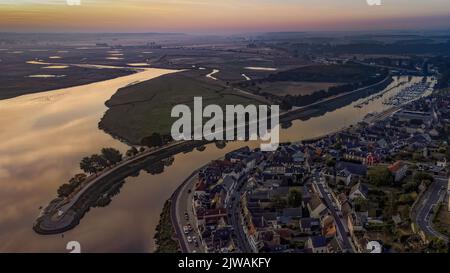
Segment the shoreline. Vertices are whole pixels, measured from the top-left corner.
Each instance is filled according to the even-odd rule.
[[[77,88],[89,85],[94,84],[100,83],[116,79],[129,76],[138,73],[143,72],[146,70],[141,68],[125,67],[95,68],[96,65],[91,65],[90,69],[97,70],[105,69],[123,71],[124,75],[119,74],[104,78],[99,80],[99,79],[88,80],[87,82],[83,83],[78,83],[62,85],[63,86],[55,88],[53,87],[45,88],[41,90],[36,91],[26,92],[19,94],[10,96],[10,95],[4,97],[0,95],[0,101],[6,101],[42,93],[53,92],[73,88]],[[75,67],[79,67],[83,68],[84,67],[76,64],[68,64],[50,63],[57,65],[66,65]]]
[[[47,207],[43,210],[34,223],[33,228],[36,233],[44,235],[55,234],[61,233],[72,229],[78,225],[86,212],[91,208],[95,200],[88,194],[93,193],[94,198],[101,190],[103,185],[123,180],[138,169],[135,165],[130,173],[130,170],[123,172],[122,167],[125,168],[131,163],[123,162],[117,166],[94,178],[93,181],[83,188],[81,193],[77,193],[76,200],[62,200],[59,198],[52,200]],[[176,143],[174,145],[181,145],[180,150],[176,149],[170,153],[171,146],[161,147],[155,151],[151,151],[137,156],[138,158],[131,159],[132,163],[137,160],[149,163],[148,161],[154,161],[153,153],[161,152],[163,154],[162,158],[168,157],[183,151],[189,151],[203,145],[211,143],[207,141],[186,141],[188,142]],[[321,102],[298,109],[280,114],[280,121],[283,122],[301,119],[300,116],[310,108],[327,103],[329,101],[321,101]],[[366,87],[342,95],[331,100],[344,99],[356,93],[364,92],[368,87]],[[340,130],[313,138],[319,139],[331,134],[336,134]],[[101,186],[94,185],[98,183]],[[309,140],[301,140],[304,142]],[[194,172],[190,177],[196,173]],[[56,214],[63,214],[56,216]],[[340,129],[345,130],[346,128]]]
[[[154,150],[149,150],[125,161],[92,177],[92,181],[78,192],[71,199],[55,198],[43,209],[33,225],[33,229],[37,234],[45,235],[58,234],[72,229],[78,225],[86,212],[88,212],[90,208],[95,206],[98,199],[106,189],[108,189],[114,184],[122,182],[124,179],[140,170],[146,165],[153,164],[176,154],[194,149],[198,146],[204,145],[208,142],[199,142],[192,141],[188,142],[174,143],[170,145]]]
[[[172,209],[172,200],[168,199],[164,204],[162,212],[161,211],[159,222],[155,230],[156,231],[154,237],[155,245],[156,247],[154,253],[176,253],[180,251],[180,247],[177,239],[175,238],[176,234],[174,226],[171,219]]]

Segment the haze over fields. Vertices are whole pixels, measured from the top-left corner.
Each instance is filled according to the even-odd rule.
[[[450,26],[450,2],[446,0],[382,0],[382,6],[369,6],[366,0],[325,0],[321,1],[303,0],[248,0],[244,1],[236,0],[219,1],[215,0],[123,0],[119,1],[107,0],[81,0],[80,6],[69,6],[65,0],[0,0],[0,31],[18,31],[22,32],[49,31],[53,32],[64,31],[76,32],[81,31],[93,32],[97,31],[114,32],[201,32],[215,33],[261,31],[348,30],[413,29],[446,28]]]

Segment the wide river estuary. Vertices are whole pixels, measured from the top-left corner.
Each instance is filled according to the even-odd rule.
[[[219,158],[227,152],[245,145],[256,146],[245,142],[228,143],[225,149],[218,149],[214,144],[207,146],[204,152],[195,150],[189,153],[176,155],[173,164],[160,174],[152,175],[143,170],[138,177],[128,177],[119,194],[113,197],[112,201],[107,207],[93,208],[87,213],[76,228],[63,234],[46,236],[36,234],[32,229],[32,225],[40,210],[56,197],[58,187],[79,172],[79,162],[82,157],[98,152],[104,147],[116,147],[124,153],[129,147],[98,129],[98,123],[106,110],[104,103],[120,88],[132,83],[153,78],[173,71],[157,69],[145,69],[145,71],[123,77],[82,86],[28,95],[0,101],[0,252],[68,252],[65,245],[70,241],[80,241],[83,252],[153,252],[155,247],[153,238],[163,204],[183,180],[194,170],[212,160]],[[365,100],[361,99],[339,108],[304,120],[294,121],[291,127],[281,132],[281,141],[297,141],[323,135],[361,121],[367,114],[375,111],[379,112],[388,108],[382,102],[405,87],[421,80],[421,77],[396,77],[382,97],[372,100],[361,108],[353,107]]]

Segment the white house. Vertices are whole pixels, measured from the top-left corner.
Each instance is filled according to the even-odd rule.
[[[436,163],[437,167],[439,167],[446,168],[447,166],[447,161],[445,157],[443,161],[437,161]]]

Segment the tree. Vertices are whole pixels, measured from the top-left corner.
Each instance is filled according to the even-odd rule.
[[[399,195],[398,199],[398,203],[402,204],[406,204],[411,205],[414,203],[415,199],[413,195],[411,194],[402,194],[400,195]]]
[[[128,157],[133,156],[137,154],[138,154],[138,152],[137,148],[133,147],[129,149],[126,153],[126,154]]]
[[[415,181],[421,183],[419,182],[426,181],[433,182],[434,180],[433,176],[427,173],[422,172],[418,172],[414,175],[414,179]]]
[[[75,188],[76,190],[86,178],[86,175],[84,174],[78,174],[69,180],[69,183],[64,184],[59,187],[57,191],[59,197],[67,197],[74,192]]]
[[[384,186],[392,184],[394,177],[392,173],[387,168],[383,167],[379,166],[381,167],[376,167],[369,170],[368,175],[368,179],[371,184],[379,187],[380,186]]]
[[[117,150],[113,148],[103,148],[101,151],[102,156],[108,163],[108,165],[114,165],[122,161],[122,154]]]
[[[336,160],[334,158],[330,157],[329,156],[326,160],[326,164],[328,167],[332,167],[333,169],[336,165]]]
[[[96,171],[95,172],[95,173],[99,172],[103,170],[108,166],[108,162],[107,161],[104,157],[97,154],[93,154],[90,159],[92,162],[92,164]]]
[[[439,238],[432,238],[428,246],[428,250],[433,253],[448,253],[449,247],[445,241]]]
[[[387,195],[385,205],[383,212],[383,217],[387,219],[389,219],[395,214],[397,198],[396,194],[392,193],[394,192],[389,192]]]
[[[215,141],[215,146],[219,149],[224,149],[226,146],[226,141]]]
[[[365,199],[360,197],[357,197],[357,198],[353,200],[353,204],[356,212],[357,211],[359,212],[368,211],[369,209],[369,204],[368,200]]]
[[[418,190],[420,183],[419,181],[413,180],[414,181],[410,181],[402,185],[402,188],[405,193],[409,193],[414,191],[418,191]]]
[[[85,157],[81,160],[80,165],[80,169],[84,171],[86,173],[91,174],[96,173],[96,169],[90,157]]]
[[[145,137],[141,140],[141,144],[150,148],[153,147],[158,147],[162,146],[163,142],[161,135],[157,133],[153,133],[151,136]]]
[[[296,189],[293,189],[289,191],[288,198],[288,202],[289,206],[294,207],[296,208],[301,206],[302,202],[302,195],[300,191]]]

